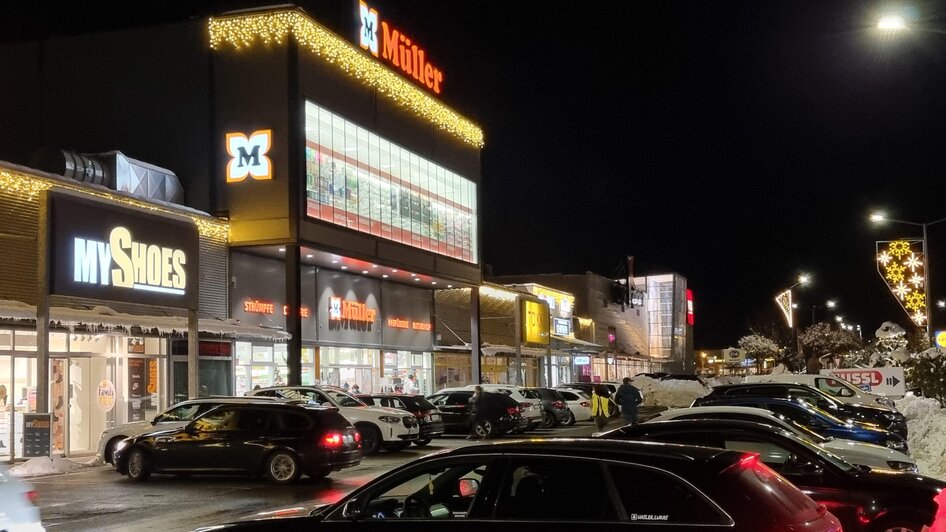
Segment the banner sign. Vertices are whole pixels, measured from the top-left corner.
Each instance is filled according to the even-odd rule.
[[[821,370],[821,374],[828,375],[848,381],[866,392],[883,395],[901,397],[906,393],[904,370],[900,367],[884,367],[880,368],[857,368]]]
[[[24,426],[23,442],[24,446],[23,456],[26,458],[41,457],[47,457],[51,456],[51,414],[47,413],[23,413]]]

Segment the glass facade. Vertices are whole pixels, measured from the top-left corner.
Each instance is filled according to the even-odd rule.
[[[310,217],[471,263],[478,263],[477,207],[476,186],[474,182],[423,158],[311,102],[306,102],[306,213]]]
[[[686,279],[676,274],[646,277],[647,309],[650,354],[653,358],[668,361],[682,362],[687,348],[686,303]]]

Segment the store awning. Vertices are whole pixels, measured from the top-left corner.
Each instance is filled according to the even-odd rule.
[[[163,316],[135,315],[118,312],[106,306],[96,306],[90,309],[78,309],[66,307],[50,307],[50,322],[68,327],[83,326],[93,329],[103,329],[122,328],[128,330],[136,327],[146,330],[157,330],[161,334],[185,334],[188,330],[187,318],[183,316]],[[259,339],[274,341],[286,341],[291,338],[290,334],[280,330],[241,324],[238,320],[201,318],[198,321],[198,332],[228,337]],[[36,307],[18,301],[0,300],[0,319],[36,320]]]
[[[569,345],[571,350],[586,352],[597,352],[603,350],[604,346],[572,337],[552,334],[550,338]]]
[[[515,354],[515,346],[495,344],[484,344],[481,348],[482,355],[493,356],[499,353],[508,354]],[[526,347],[524,346],[520,348],[521,355],[532,357],[539,357],[548,355],[547,350],[542,348]],[[435,346],[434,351],[446,352],[445,351],[463,352],[470,353],[472,348],[467,344],[465,345]],[[571,353],[559,350],[552,349],[551,354],[554,356],[569,356]]]

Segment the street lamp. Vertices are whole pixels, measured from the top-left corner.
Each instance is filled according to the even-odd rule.
[[[898,15],[890,15],[881,17],[878,21],[877,28],[884,31],[890,31],[894,32],[903,31],[909,29],[904,18]]]
[[[923,263],[923,270],[925,274],[925,300],[927,337],[932,341],[931,312],[931,285],[930,281],[931,273],[929,268],[928,227],[944,221],[946,221],[946,218],[935,220],[931,222],[920,223],[894,219],[886,217],[885,213],[879,212],[875,212],[870,215],[870,222],[877,224],[889,222],[921,227],[922,231]]]
[[[820,308],[827,309],[834,309],[838,306],[836,300],[831,299],[826,301],[824,306],[812,305],[811,310],[811,322],[813,326],[816,319],[815,313],[816,309]]]

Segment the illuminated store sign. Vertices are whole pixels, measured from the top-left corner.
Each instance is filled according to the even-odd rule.
[[[420,84],[437,94],[441,94],[441,87],[444,77],[441,70],[427,61],[426,51],[415,43],[405,34],[381,19],[377,11],[362,1],[359,3],[360,37],[360,46],[376,57],[380,57]]]
[[[547,308],[542,304],[531,301],[522,301],[522,316],[523,338],[524,342],[533,343],[545,344],[549,343],[549,314]]]
[[[244,312],[249,313],[269,315],[274,315],[276,306],[274,302],[252,299],[245,300],[243,305]],[[304,318],[311,318],[311,310],[305,306],[301,307],[300,315]],[[282,305],[283,312],[283,316],[289,316],[288,305]]]
[[[51,196],[52,230],[50,286],[52,294],[195,309],[197,302],[196,278],[199,238],[194,224],[143,213],[100,202],[94,202],[55,194]]]
[[[692,290],[688,289],[686,291],[687,315],[687,322],[690,326],[694,325],[694,305],[693,294]]]
[[[390,327],[399,329],[423,331],[430,331],[432,327],[431,323],[414,321],[396,318],[388,318],[387,325]]]
[[[553,318],[553,322],[554,330],[555,334],[561,336],[567,336],[571,334],[571,320],[560,318]]]
[[[272,130],[257,130],[248,137],[242,133],[227,133],[226,138],[226,146],[227,152],[231,158],[227,165],[227,183],[244,181],[248,175],[257,180],[271,180],[273,176],[273,168],[272,161],[267,155],[272,145]]]
[[[588,365],[591,363],[590,356],[574,356],[573,359],[573,363],[576,365]]]
[[[368,307],[365,303],[356,301],[344,300],[339,297],[331,297],[329,300],[329,321],[352,321],[366,323],[374,323],[376,316],[376,310]]]

